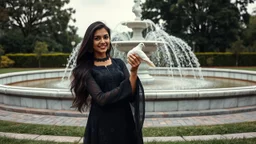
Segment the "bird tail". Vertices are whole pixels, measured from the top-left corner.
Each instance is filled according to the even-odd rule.
[[[153,62],[149,61],[145,61],[148,65],[152,67],[156,67]]]

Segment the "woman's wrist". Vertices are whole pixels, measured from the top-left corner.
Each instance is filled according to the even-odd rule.
[[[137,75],[137,70],[132,70],[131,68],[130,73],[132,75]]]

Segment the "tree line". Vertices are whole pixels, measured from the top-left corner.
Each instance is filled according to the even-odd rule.
[[[186,41],[192,48],[193,46],[195,52],[222,52],[231,51],[238,52],[243,51],[256,52],[256,9],[252,15],[248,13],[247,7],[249,3],[254,3],[256,0],[172,0],[146,0],[142,5],[142,19],[150,19],[157,24],[161,25],[164,29],[167,32],[171,35],[179,37]],[[31,53],[35,51],[36,42],[44,42],[44,47],[47,47],[47,51],[52,52],[72,52],[72,42],[76,44],[82,40],[77,34],[77,27],[69,24],[70,21],[76,21],[72,16],[76,11],[72,8],[67,8],[65,7],[71,0],[1,0],[0,5],[0,55],[4,53]]]
[[[45,46],[49,52],[72,52],[72,42],[77,44],[81,39],[77,34],[77,27],[68,24],[71,21],[76,21],[72,16],[76,11],[72,8],[68,8],[64,7],[71,1],[67,0],[1,0],[0,5],[0,52],[9,53],[30,53],[34,52],[36,47],[38,43],[43,42]]]
[[[254,0],[188,0],[146,0],[142,5],[142,19],[151,19],[155,23],[163,27],[165,31],[171,35],[179,37],[186,41],[190,46],[194,48],[196,52],[206,52],[247,51],[249,52],[256,51],[256,12],[255,8],[252,15],[248,13],[247,7],[249,3],[253,3],[256,1]]]

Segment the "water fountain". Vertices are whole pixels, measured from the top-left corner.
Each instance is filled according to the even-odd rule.
[[[159,86],[163,89],[150,87],[145,89],[146,101],[146,112],[169,112],[169,116],[180,116],[180,114],[193,115],[198,115],[221,114],[254,110],[256,109],[256,72],[237,70],[216,69],[208,68],[199,68],[199,64],[189,46],[185,42],[178,38],[169,35],[162,30],[157,28],[155,24],[148,20],[141,21],[140,1],[136,0],[133,10],[136,16],[135,21],[126,22],[120,23],[133,29],[133,37],[128,37],[128,39],[123,39],[123,37],[117,37],[119,34],[112,36],[114,47],[120,51],[126,52],[142,41],[146,46],[145,53],[152,55],[151,59],[155,60],[155,64],[159,66],[164,62],[167,67],[158,67],[148,69],[147,65],[142,65],[139,73],[140,77],[144,80],[145,84],[150,86],[155,85]],[[59,79],[64,75],[70,73],[70,69],[48,70],[8,73],[0,75],[0,108],[2,109],[23,112],[38,113],[60,115],[68,115],[85,116],[73,111],[70,107],[73,99],[68,88],[54,88],[51,86],[47,88],[37,87],[25,87],[9,84],[22,82],[33,81],[37,82],[42,80],[53,79]],[[200,85],[189,89],[189,86],[183,85],[182,88],[175,88],[180,84],[185,84],[184,77],[189,77],[202,79],[202,75],[205,77],[212,77],[224,79],[232,79],[239,83],[242,81],[249,81],[250,85],[242,85],[230,87],[218,88],[211,87],[203,88]],[[75,66],[74,62],[78,51],[79,44],[71,54],[66,68],[71,68]],[[144,28],[153,30],[148,33],[145,38],[141,35]],[[159,82],[155,77],[161,76],[165,80]],[[174,88],[165,86],[170,83],[175,83]],[[179,76],[177,81],[174,82],[173,76]],[[191,85],[196,85],[197,81],[190,81]],[[167,61],[162,61],[158,58],[163,58]],[[29,111],[25,108],[30,108]],[[145,114],[150,116],[150,113]]]
[[[133,35],[131,39],[127,41],[112,41],[112,45],[118,50],[126,53],[134,47],[138,45],[140,42],[144,43],[145,47],[143,50],[146,54],[146,55],[150,56],[152,52],[156,51],[156,50],[158,46],[163,44],[165,42],[159,41],[149,41],[144,39],[142,35],[142,31],[152,25],[150,24],[152,23],[145,21],[141,21],[141,13],[140,0],[134,0],[135,3],[132,10],[135,15],[136,16],[135,21],[128,21],[120,24],[127,26],[127,27],[132,29],[133,33]],[[148,84],[153,82],[154,78],[150,75],[149,76],[148,68],[149,68],[147,64],[143,63],[142,63],[139,69],[139,70],[138,74],[143,84]],[[115,36],[112,36],[112,39],[115,39]]]
[[[132,36],[128,33],[123,33],[125,32],[120,33],[116,32],[112,35],[112,43],[114,47],[118,51],[124,52],[124,54],[122,55],[114,53],[114,57],[119,57],[125,60],[124,56],[130,50],[141,42],[145,44],[144,52],[149,56],[153,55],[151,58],[155,60],[154,62],[158,65],[165,63],[168,63],[164,66],[170,67],[172,78],[174,75],[174,71],[178,71],[178,73],[182,81],[183,73],[182,68],[186,67],[191,69],[193,73],[193,77],[203,79],[201,72],[200,64],[199,64],[197,59],[193,52],[191,51],[191,47],[187,45],[187,43],[177,37],[171,36],[158,26],[149,20],[141,20],[141,13],[140,0],[134,0],[135,3],[133,7],[133,11],[136,17],[134,21],[121,22],[120,25],[128,27],[133,31]],[[150,68],[144,63],[141,64],[138,74],[143,84],[153,84],[154,78],[150,75],[148,69]],[[148,31],[143,38],[142,31]],[[160,61],[159,58],[164,58],[164,60]]]

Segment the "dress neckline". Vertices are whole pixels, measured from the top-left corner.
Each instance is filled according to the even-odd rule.
[[[111,64],[105,65],[95,65],[94,63],[94,67],[108,67],[113,65],[113,60],[110,56]]]

